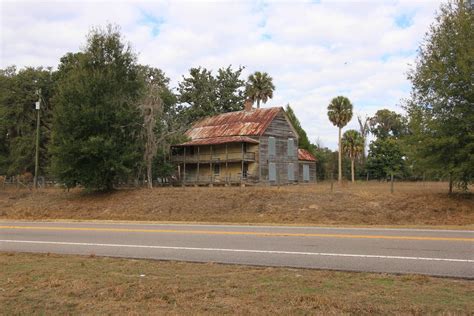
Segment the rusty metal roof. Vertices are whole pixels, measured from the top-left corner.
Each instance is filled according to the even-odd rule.
[[[312,161],[316,162],[317,161],[315,157],[308,151],[304,149],[298,149],[298,160],[305,161]]]
[[[178,145],[174,145],[174,147],[186,146],[209,145],[213,145],[229,143],[242,143],[240,142],[257,144],[260,143],[256,140],[249,137],[241,136],[230,136],[228,137],[222,137],[204,138],[192,140]]]
[[[280,107],[272,107],[268,108],[253,109],[250,111],[244,111],[231,112],[205,118],[195,123],[186,133],[187,136],[193,140],[200,139],[220,137],[241,136],[258,136],[263,134],[268,126],[279,112],[284,110]]]

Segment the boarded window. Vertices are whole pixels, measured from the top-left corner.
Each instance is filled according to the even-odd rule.
[[[247,178],[248,174],[248,164],[246,163],[243,164],[243,168],[242,172],[243,178]]]
[[[276,167],[275,163],[269,163],[269,181],[276,181]]]
[[[220,175],[220,164],[214,164],[213,167],[214,175],[216,176]]]
[[[303,167],[303,180],[305,181],[309,181],[310,179],[310,175],[309,170],[310,172],[309,168],[310,169],[308,164],[304,164]]]
[[[288,181],[293,181],[295,180],[294,173],[295,175],[294,170],[294,165],[293,163],[289,163],[288,166]]]
[[[271,156],[275,156],[276,154],[276,141],[274,137],[269,137],[268,141],[268,145],[269,155]]]
[[[294,155],[294,140],[293,138],[289,138],[287,141],[287,145],[288,155],[289,157],[293,157]]]

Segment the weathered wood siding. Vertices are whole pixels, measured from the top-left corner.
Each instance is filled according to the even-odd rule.
[[[312,183],[316,182],[316,162],[308,161],[299,161],[299,182],[303,183],[306,182],[312,182]],[[303,175],[303,171],[304,165],[309,165],[309,181],[304,181]]]
[[[246,167],[247,172],[247,176],[244,175],[243,181],[258,182],[259,177],[258,170],[258,144],[245,143],[246,151],[242,154],[242,143],[229,143],[227,144],[194,146],[194,148],[188,147],[183,148],[182,153],[180,154],[178,163],[179,167],[179,180],[190,183],[197,182],[203,183],[208,182],[239,182],[242,176],[242,166]],[[214,166],[218,166],[219,171],[217,174]],[[242,164],[242,158],[244,158],[244,162]],[[186,155],[183,154],[186,150]]]
[[[299,178],[299,171],[297,150],[298,146],[298,139],[289,123],[286,119],[284,113],[280,112],[268,127],[263,135],[259,139],[259,158],[258,156],[260,180],[262,182],[269,182],[269,163],[275,163],[276,169],[276,174],[277,182],[282,183],[297,182]],[[275,137],[275,155],[269,155],[269,137]],[[295,181],[288,181],[288,164],[293,162],[294,177]],[[288,155],[288,139],[290,138],[294,139],[294,145],[290,155]]]

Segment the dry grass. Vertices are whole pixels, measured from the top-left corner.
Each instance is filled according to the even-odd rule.
[[[426,276],[396,276],[380,274],[338,272],[298,269],[249,267],[214,264],[204,264],[71,256],[5,253],[0,253],[0,265],[2,269],[0,281],[0,314],[10,315],[17,314],[181,314],[327,314],[394,314],[470,314],[474,309],[474,281],[433,278]]]
[[[0,219],[85,219],[118,220],[217,222],[256,223],[316,224],[323,225],[394,225],[417,226],[432,225],[443,226],[459,226],[474,225],[474,195],[472,191],[467,194],[447,196],[447,183],[395,183],[395,194],[390,194],[390,183],[372,183],[345,184],[339,188],[336,184],[332,193],[329,183],[310,185],[271,187],[216,187],[158,188],[152,189],[120,190],[107,194],[87,194],[77,190],[66,192],[59,189],[44,189],[37,192],[16,189],[0,190]]]

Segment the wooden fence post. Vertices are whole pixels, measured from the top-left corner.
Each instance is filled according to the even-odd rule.
[[[391,176],[391,192],[393,195],[394,191],[394,176],[392,171]]]
[[[333,176],[333,172],[331,172],[331,194],[333,191],[333,187],[334,183],[332,182],[334,182],[333,179],[334,181]]]

